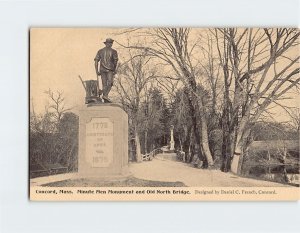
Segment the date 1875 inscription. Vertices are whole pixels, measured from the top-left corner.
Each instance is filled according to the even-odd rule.
[[[107,118],[93,118],[90,122],[86,124],[86,159],[89,164],[93,167],[109,167],[113,160],[113,123]]]

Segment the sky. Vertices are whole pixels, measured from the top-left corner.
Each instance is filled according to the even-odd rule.
[[[96,79],[96,75],[94,65],[94,58],[98,50],[104,46],[103,42],[107,37],[111,37],[113,30],[109,29],[31,29],[30,34],[30,97],[33,102],[35,111],[39,113],[43,111],[48,101],[47,95],[44,92],[50,88],[53,91],[63,91],[67,106],[77,108],[84,103],[85,92],[81,82],[77,75],[79,75],[85,80]]]
[[[94,59],[98,50],[104,47],[103,43],[105,39],[110,37],[122,44],[127,44],[127,37],[120,33],[121,29],[117,28],[40,28],[32,28],[30,31],[30,100],[31,102],[30,107],[34,106],[35,113],[42,113],[49,100],[45,93],[49,88],[53,91],[62,91],[65,97],[65,103],[67,108],[72,107],[75,114],[84,105],[85,91],[78,76],[79,74],[85,80],[96,79],[96,75],[94,65]],[[287,116],[285,112],[279,108],[275,108],[276,116],[279,120],[284,120]],[[119,61],[127,60],[124,56],[120,47],[115,43],[113,47],[119,51]],[[297,105],[297,101],[295,99],[288,100],[290,105]]]

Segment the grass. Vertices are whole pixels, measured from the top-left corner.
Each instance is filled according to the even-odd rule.
[[[106,180],[94,178],[69,179],[67,180],[49,183],[43,185],[41,186],[50,187],[186,187],[185,183],[179,182],[166,182],[147,180],[139,179],[134,177],[130,177],[126,179],[112,180]]]

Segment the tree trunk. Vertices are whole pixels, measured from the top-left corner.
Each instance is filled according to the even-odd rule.
[[[208,165],[209,166],[213,166],[214,164],[213,158],[211,153],[210,150],[209,145],[208,132],[206,119],[202,116],[201,117],[201,143],[204,155],[206,158]]]
[[[231,157],[231,148],[233,148],[234,144],[232,147],[231,143],[234,143],[234,140],[231,140],[231,135],[229,126],[229,122],[228,115],[229,113],[227,109],[224,109],[223,115],[222,118],[222,160],[221,171],[226,172],[230,171]]]
[[[207,120],[205,114],[204,106],[202,101],[202,97],[200,100],[198,97],[198,100],[195,105],[199,111],[200,120],[201,124],[201,137],[199,141],[203,151],[202,151],[205,158],[208,166],[213,166],[214,164],[214,162],[209,146],[208,129],[207,124]],[[196,89],[195,90],[196,92]]]
[[[147,154],[148,153],[147,146],[148,135],[148,131],[146,129],[145,133],[145,137],[144,148],[144,153]]]
[[[248,150],[248,145],[246,145],[246,142],[249,135],[250,134],[250,130],[239,130],[237,137],[236,142],[234,149],[233,157],[231,165],[231,171],[236,174],[240,175],[242,171],[242,166],[245,154]]]
[[[188,84],[187,86],[187,90],[186,94],[188,98],[194,127],[195,138],[196,143],[199,144],[200,152],[202,154],[198,154],[198,158],[204,162],[204,166],[205,168],[207,163],[207,165],[212,166],[214,163],[210,150],[208,142],[208,133],[207,124],[204,107],[203,105],[202,98],[198,98],[194,93],[198,92],[197,91],[197,85],[194,73],[188,70],[187,66],[184,62],[182,63],[178,63],[182,72],[183,73]],[[200,115],[201,129],[201,138],[198,130],[200,130],[197,126],[197,120]],[[180,46],[175,42],[175,46],[176,44],[177,51],[181,51]],[[182,57],[181,59],[183,61],[185,60]],[[199,111],[199,114],[196,113]],[[203,158],[200,157],[205,157]]]
[[[243,161],[244,143],[247,139],[250,133],[250,129],[246,130],[247,127],[246,126],[248,122],[249,117],[247,115],[242,118],[238,127],[236,139],[232,138],[232,143],[231,143],[233,150],[233,157],[231,165],[231,171],[236,174],[241,174],[241,162]]]
[[[180,147],[180,151],[183,151],[183,148],[181,138],[179,133],[179,139]]]
[[[141,153],[141,149],[139,136],[136,128],[135,130],[135,138],[136,154],[136,160],[137,162],[141,162],[142,160]]]
[[[228,82],[229,76],[227,66],[227,60],[226,63],[223,68],[224,76],[224,103],[222,117],[221,121],[222,127],[222,160],[221,171],[226,172],[230,171],[231,160],[232,156],[232,147],[232,142],[234,147],[234,140],[231,140],[232,136],[232,126],[230,123],[230,116],[231,102],[229,96],[229,90],[230,86],[229,81]]]
[[[183,142],[183,146],[182,150],[185,152],[185,161],[188,162],[189,162],[189,157],[190,145],[191,133],[192,129],[190,126],[187,130],[187,132],[185,136],[185,138]]]
[[[190,90],[189,93],[186,93],[188,98],[189,106],[189,107],[191,114],[193,129],[195,137],[195,143],[199,145],[200,146],[196,146],[197,150],[196,151],[198,158],[203,161],[204,167],[206,167],[205,165],[212,166],[214,163],[210,150],[208,142],[208,135],[207,122],[204,114],[202,100],[197,101],[195,102],[193,93]],[[201,137],[199,131],[197,117],[197,109],[199,112],[200,120],[201,126],[200,124],[201,130]]]
[[[233,158],[231,164],[231,171],[235,174],[240,174],[241,172],[239,168],[240,166],[241,168],[240,163],[240,161],[242,161],[243,154],[243,150],[241,146],[239,145],[238,144],[235,148],[234,155],[233,153]]]
[[[192,126],[193,130],[192,131],[194,135],[195,140],[194,141],[195,145],[196,146],[194,147],[198,149],[195,151],[196,156],[202,161],[206,160],[205,159],[205,158],[201,152],[200,150],[201,140],[201,139],[198,127],[197,116],[196,109],[195,109],[192,101],[192,97],[188,96],[189,108],[191,116],[192,122]]]

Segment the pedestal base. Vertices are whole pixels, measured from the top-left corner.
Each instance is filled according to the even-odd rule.
[[[128,165],[128,117],[124,110],[117,104],[105,104],[101,103],[97,104],[95,103],[84,107],[80,110],[79,119],[79,150],[78,171],[78,175],[82,177],[104,177],[125,176],[129,176]]]

